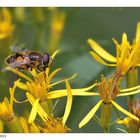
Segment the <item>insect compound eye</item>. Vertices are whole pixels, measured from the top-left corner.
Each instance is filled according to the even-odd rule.
[[[43,65],[46,66],[47,66],[50,60],[50,55],[48,53],[44,53],[43,56]]]

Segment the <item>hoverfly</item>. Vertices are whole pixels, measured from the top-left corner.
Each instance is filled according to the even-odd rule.
[[[11,67],[19,69],[19,70],[24,69],[30,69],[34,68],[39,72],[45,71],[46,68],[49,67],[52,61],[51,56],[46,52],[42,53],[35,51],[22,50],[18,47],[14,46],[13,48],[12,46],[12,50],[15,52],[13,54],[9,56],[5,59],[5,63],[9,66],[11,66]]]

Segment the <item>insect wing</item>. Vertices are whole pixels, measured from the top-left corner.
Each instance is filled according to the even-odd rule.
[[[27,60],[23,60],[19,61],[16,61],[12,63],[11,63],[8,65],[14,68],[17,68],[21,66],[21,65],[25,65],[29,64],[29,61]]]
[[[10,50],[14,53],[18,53],[24,50],[22,49],[24,48],[22,48],[18,46],[10,46]]]
[[[25,49],[22,45],[18,46],[14,45],[12,46],[10,46],[10,50],[14,53],[20,53],[25,51],[25,52],[29,50]]]

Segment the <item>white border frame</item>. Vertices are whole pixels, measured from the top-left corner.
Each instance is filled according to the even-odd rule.
[[[113,140],[111,139],[115,140],[124,139],[131,140],[137,138],[135,139],[140,139],[137,137],[140,137],[140,134],[115,134],[117,133],[110,134],[96,133],[92,133],[74,134],[76,133],[70,134],[55,134],[57,133],[53,134],[43,134],[45,133],[39,134],[26,134],[28,133],[24,134],[13,134],[15,133],[11,134],[10,133],[8,134],[0,134],[2,135],[6,135],[6,137],[3,137],[4,138],[2,139],[9,140],[19,140],[17,139],[23,140],[27,139],[28,140],[33,140],[31,139],[37,140],[41,139],[42,140],[73,140],[71,139],[75,140],[79,139],[80,140],[87,140],[85,139],[92,140]],[[1,140],[2,138],[2,137],[0,137]]]
[[[0,0],[0,7],[17,7],[21,6],[28,7],[52,7],[50,6],[57,7],[136,7],[140,6],[140,1],[138,0]]]

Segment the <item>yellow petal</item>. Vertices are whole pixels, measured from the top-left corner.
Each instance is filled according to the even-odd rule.
[[[137,23],[136,36],[136,43],[139,39],[140,41],[140,22]]]
[[[24,134],[25,133],[29,133],[29,131],[28,126],[26,120],[22,117],[20,117],[20,122],[23,129]]]
[[[140,90],[135,90],[137,91],[134,91],[126,93],[121,93],[117,95],[117,97],[122,96],[126,96],[138,94],[140,91]]]
[[[12,107],[13,105],[13,101],[17,103],[24,103],[28,101],[29,100],[20,101],[16,100],[14,96],[16,87],[17,87],[17,83],[19,83],[20,79],[16,81],[15,80],[13,88],[9,88],[10,96],[10,103]]]
[[[9,88],[10,96],[10,103],[13,108],[13,106],[14,96],[16,87],[15,83],[13,87],[14,88]],[[17,81],[19,81],[18,79]]]
[[[64,79],[54,83],[49,85],[48,87],[51,87],[61,83],[67,80],[70,80],[76,77],[78,75],[76,74],[75,74],[69,78]]]
[[[132,114],[126,110],[124,109],[115,102],[112,100],[111,99],[112,104],[119,110],[131,118],[135,120],[139,121],[139,118]]]
[[[88,42],[93,50],[99,55],[106,60],[112,62],[116,63],[116,58],[106,51],[97,43],[93,40],[92,39],[88,39]]]
[[[125,43],[127,44],[128,40],[127,42],[127,34],[125,33],[123,33],[122,38],[122,44],[126,44]]]
[[[140,85],[136,86],[131,88],[123,89],[120,90],[121,94],[123,92],[129,92],[134,90],[138,90],[140,87]]]
[[[39,128],[35,123],[31,123],[30,128],[30,133],[40,133],[40,129]]]
[[[132,119],[129,117],[127,117],[122,120],[117,120],[117,123],[120,124],[125,124],[123,125],[128,126],[130,122]]]
[[[49,99],[53,99],[62,97],[67,96],[67,90],[57,90],[55,91],[50,92],[47,94],[47,98]],[[72,91],[72,95],[75,96],[99,96],[99,93],[89,92],[84,92],[80,90],[81,91],[75,90],[70,90]]]
[[[32,76],[36,78],[37,77],[38,77],[37,73],[35,69],[32,69],[30,72]]]
[[[88,122],[94,115],[100,106],[102,104],[103,100],[100,100],[92,109],[84,118],[80,123],[79,126],[79,128],[83,127],[87,122],[88,124]]]
[[[77,89],[72,89],[72,91],[74,91],[77,92],[75,91],[80,92],[80,91],[83,92],[88,91],[97,85],[97,83],[95,83],[90,86],[85,88]]]
[[[15,100],[13,89],[11,88],[9,89],[11,97],[10,100],[11,98],[10,102],[11,106],[13,105],[13,101],[17,103],[23,103],[28,102],[28,100],[20,101],[19,102],[16,98]]]
[[[120,124],[124,124],[123,120],[117,120],[117,122],[115,123]]]
[[[121,51],[121,46],[120,45],[115,38],[112,38],[113,41],[115,45],[116,49],[116,56],[117,62],[115,63],[118,63]]]
[[[140,65],[140,64],[137,64],[135,65],[139,67]]]
[[[72,104],[72,95],[71,88],[68,82],[69,81],[66,81],[67,95],[67,101],[65,110],[63,118],[63,124],[64,126],[66,122],[71,110]]]
[[[8,110],[9,106],[9,101],[7,97],[4,97],[5,108],[6,107]]]
[[[22,89],[27,91],[28,89],[27,85],[26,84],[19,81],[16,81],[15,84],[18,88]]]
[[[36,117],[39,103],[39,99],[36,99],[34,103],[33,104],[33,105],[29,118],[28,122],[30,123],[34,121]]]
[[[72,89],[72,91],[77,92],[75,91],[79,92],[81,91],[82,92],[87,91],[91,89],[97,85],[97,83],[94,83],[94,84],[88,87],[79,89]],[[73,76],[68,79],[64,79],[67,80],[71,80],[73,77],[74,79],[77,74],[74,74]],[[60,90],[63,92],[64,91],[65,93],[65,90]],[[52,83],[51,85],[53,85]]]
[[[60,52],[60,50],[56,50],[51,56],[52,59],[54,59],[56,55]]]
[[[107,63],[98,55],[92,51],[90,53],[95,60],[104,65],[109,66],[116,66],[116,64],[111,64]]]
[[[7,70],[12,72],[18,75],[27,80],[31,82],[33,82],[31,78],[27,76],[23,73],[19,71],[18,70],[8,66],[5,68],[3,69],[6,70]]]
[[[40,104],[38,104],[38,111],[37,111],[40,117],[45,121],[48,117],[48,115],[44,110]],[[32,105],[32,107],[35,101],[35,98],[29,93],[27,91],[26,95],[29,101]]]
[[[62,69],[60,68],[59,68],[55,70],[50,74],[49,79],[50,80]]]

